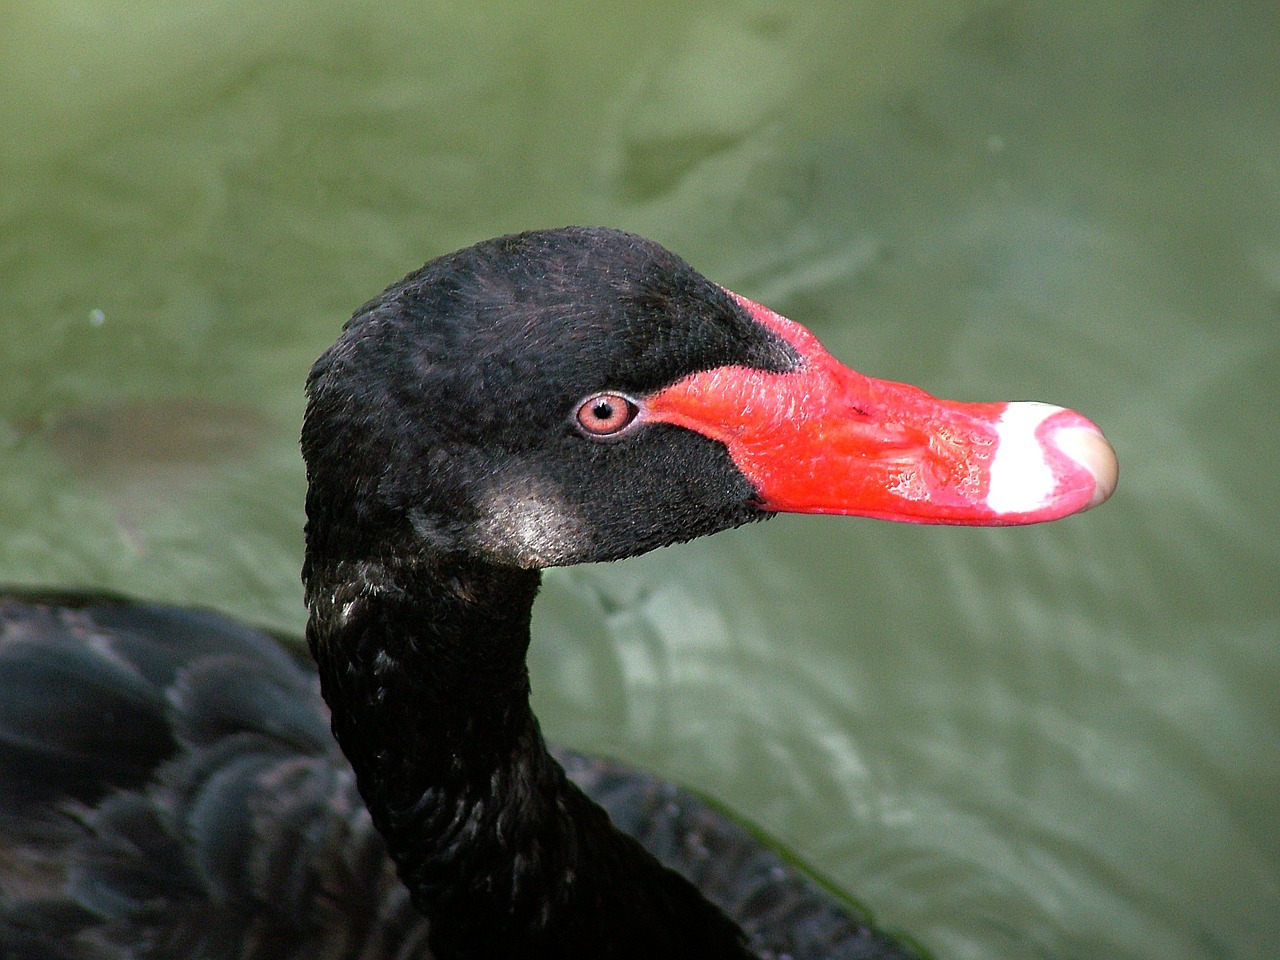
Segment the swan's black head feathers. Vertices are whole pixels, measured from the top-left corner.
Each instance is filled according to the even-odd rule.
[[[573,419],[584,399],[603,390],[640,397],[693,373],[727,365],[786,371],[798,362],[791,346],[752,320],[732,297],[667,250],[643,238],[610,229],[572,228],[528,233],[491,240],[431,262],[362,307],[311,372],[302,444],[308,467],[309,554],[353,561],[397,551],[466,555],[506,565],[534,567],[617,558],[731,527],[761,516],[752,503],[754,490],[718,443],[686,430],[657,422],[608,440],[585,436]]]

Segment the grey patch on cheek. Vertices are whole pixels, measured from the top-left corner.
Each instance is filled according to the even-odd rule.
[[[480,498],[480,507],[483,518],[474,528],[473,541],[496,559],[528,568],[559,565],[571,562],[581,555],[590,537],[589,527],[578,512],[570,506],[554,483],[536,478],[528,478],[513,482],[498,482]]]

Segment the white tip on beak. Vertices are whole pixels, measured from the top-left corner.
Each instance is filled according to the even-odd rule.
[[[1095,489],[1086,509],[1094,508],[1109,499],[1118,484],[1118,461],[1112,446],[1102,433],[1091,425],[1087,426],[1064,427],[1053,434],[1053,440],[1062,452],[1089,471],[1095,482]]]
[[[1000,441],[991,468],[988,506],[998,514],[1020,514],[1036,512],[1058,503],[1072,512],[1093,508],[1106,501],[1114,491],[1118,478],[1118,463],[1113,448],[1094,424],[1074,411],[1043,403],[1009,403],[996,426]]]

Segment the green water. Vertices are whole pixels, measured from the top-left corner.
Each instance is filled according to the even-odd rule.
[[[0,580],[101,587],[220,607],[273,627],[300,629],[301,470],[295,447],[304,371],[356,305],[428,257],[495,233],[575,222],[606,223],[653,235],[718,280],[811,326],[836,354],[860,370],[963,399],[1040,399],[1077,407],[1106,428],[1123,463],[1119,493],[1100,511],[1025,531],[918,529],[827,518],[786,518],[624,564],[550,574],[537,618],[533,666],[540,713],[557,740],[627,758],[702,790],[737,809],[944,960],[1280,957],[1280,483],[1280,9],[1272,2],[1041,2],[291,3],[8,0],[0,19]]]

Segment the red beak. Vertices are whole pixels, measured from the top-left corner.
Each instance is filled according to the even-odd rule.
[[[939,400],[912,386],[866,377],[838,363],[806,329],[758,304],[734,295],[755,320],[789,342],[803,359],[798,369],[783,374],[740,367],[725,367],[694,374],[645,399],[645,418],[679,425],[724,443],[738,468],[754,484],[762,510],[857,515],[908,522],[980,525],[1025,524],[1057,519],[1103,503],[1115,489],[1119,469],[1113,449],[1095,425],[1076,412],[1040,403],[963,403]]]

